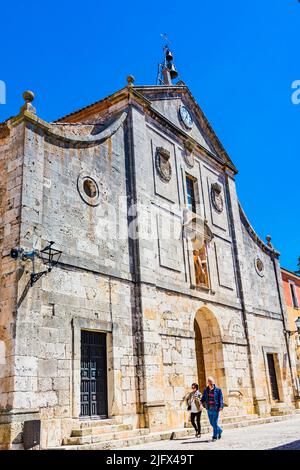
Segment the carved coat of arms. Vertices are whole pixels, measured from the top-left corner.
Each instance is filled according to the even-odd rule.
[[[224,203],[222,195],[222,186],[218,183],[217,182],[211,185],[211,198],[212,204],[215,210],[219,213],[221,213],[222,212],[224,207]]]
[[[158,147],[156,150],[156,154],[155,161],[157,171],[160,176],[164,181],[169,182],[172,176],[172,167],[170,161],[170,152],[162,147]]]
[[[190,142],[186,142],[185,146],[184,155],[184,159],[186,163],[189,167],[193,167],[195,163],[194,153],[193,152],[194,146]]]

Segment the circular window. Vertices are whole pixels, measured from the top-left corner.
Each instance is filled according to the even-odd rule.
[[[100,202],[100,197],[99,188],[97,183],[94,179],[89,176],[81,174],[79,174],[77,185],[79,193],[82,199],[88,204],[92,206],[97,206]]]
[[[256,258],[255,263],[255,267],[258,274],[262,277],[264,274],[263,275],[264,269],[264,265],[261,259],[260,258]]]
[[[85,192],[87,196],[91,198],[95,198],[97,195],[97,187],[93,180],[89,179],[85,179],[83,183],[84,192]]]

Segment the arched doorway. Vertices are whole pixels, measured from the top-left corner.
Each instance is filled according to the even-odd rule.
[[[220,386],[225,394],[227,389],[226,384],[225,367],[224,362],[222,341],[220,327],[215,315],[206,307],[203,307],[197,311],[194,321],[195,343],[195,347],[198,379],[200,390],[202,391],[206,384],[207,376],[213,376],[218,386]]]
[[[196,359],[197,365],[197,371],[199,390],[200,388],[201,394],[204,389],[206,385],[206,378],[205,367],[203,349],[202,337],[200,329],[196,319],[194,320],[195,342]]]

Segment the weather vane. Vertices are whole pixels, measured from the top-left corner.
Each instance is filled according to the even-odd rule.
[[[166,33],[161,33],[161,36],[166,43],[166,45],[170,45],[171,43],[171,42],[168,37]]]

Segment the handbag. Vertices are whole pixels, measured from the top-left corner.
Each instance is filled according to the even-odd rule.
[[[187,407],[187,411],[190,411],[191,409],[191,405],[188,405]]]

